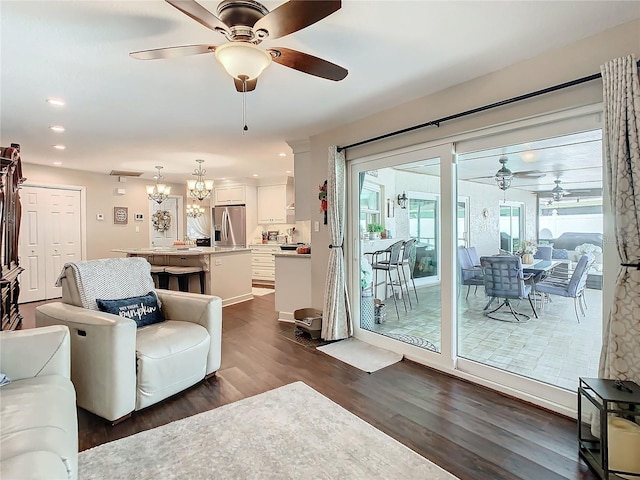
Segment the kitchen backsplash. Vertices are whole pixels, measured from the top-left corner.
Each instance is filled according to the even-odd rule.
[[[259,225],[248,237],[250,243],[261,243],[262,239],[262,232],[273,231],[278,231],[282,235],[287,234],[287,230],[295,227],[292,238],[289,239],[289,243],[296,243],[300,242],[305,243],[310,243],[311,239],[311,221],[298,221],[293,224],[269,224]]]

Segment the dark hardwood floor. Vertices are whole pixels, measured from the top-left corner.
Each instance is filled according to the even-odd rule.
[[[132,418],[114,427],[79,408],[79,443],[82,450],[230,403],[296,381],[302,381],[366,421],[463,480],[529,479],[538,480],[599,478],[578,458],[575,422],[467,382],[462,381],[408,361],[402,361],[372,374],[365,373],[309,347],[304,347],[280,335],[280,329],[293,327],[279,324],[274,309],[274,295],[268,295],[223,309],[222,366],[217,375],[159,404],[133,414]],[[32,325],[34,304],[21,306],[26,328]],[[309,414],[313,416],[313,406],[309,405]]]

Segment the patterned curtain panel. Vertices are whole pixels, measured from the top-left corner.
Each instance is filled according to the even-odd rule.
[[[333,146],[329,148],[328,168],[329,172],[327,186],[327,216],[331,246],[326,281],[323,313],[322,338],[326,340],[336,340],[348,338],[353,335],[353,328],[345,279],[345,263],[343,250],[345,223],[345,207],[346,203],[345,194],[345,157],[344,152],[338,152],[337,147]]]
[[[617,278],[614,301],[605,330],[599,372],[601,377],[640,382],[640,265],[640,187],[640,148],[639,144],[640,108],[640,86],[636,61],[633,55],[611,61],[601,67],[604,103],[604,155],[613,206],[617,246],[622,266]]]

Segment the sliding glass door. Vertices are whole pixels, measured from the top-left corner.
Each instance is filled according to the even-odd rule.
[[[395,163],[363,163],[361,167],[351,169],[352,186],[358,191],[352,211],[359,219],[358,224],[350,224],[354,236],[357,240],[353,260],[355,274],[353,290],[357,292],[359,316],[358,330],[374,343],[400,342],[408,348],[417,350],[423,355],[439,356],[444,350],[450,355],[451,341],[442,335],[442,320],[443,316],[441,267],[445,253],[453,250],[442,245],[443,212],[440,195],[442,178],[440,174],[441,154],[448,154],[450,163],[451,151],[450,147],[417,150]]]
[[[439,282],[440,227],[439,222],[439,196],[434,194],[419,192],[409,192],[409,205],[408,209],[409,223],[409,237],[417,239],[413,275],[415,282],[419,285],[431,284]]]
[[[585,114],[533,124],[531,119],[485,134],[446,144],[420,146],[349,161],[349,206],[348,221],[350,287],[356,338],[404,354],[407,358],[519,397],[569,415],[575,410],[575,387],[579,375],[596,376],[603,319],[603,254],[586,271],[586,288],[578,298],[536,291],[534,281],[542,281],[552,273],[571,279],[584,252],[604,249],[601,137],[595,115]],[[489,299],[484,288],[484,270],[479,266],[481,256],[520,253],[524,242],[541,248],[552,246],[556,256],[539,264],[540,275],[531,275],[527,285],[533,296],[511,299],[513,308],[527,315],[506,322],[486,315]],[[494,178],[504,156],[515,177],[507,190],[500,189]],[[565,195],[558,201],[551,194],[560,179]],[[469,270],[478,274],[475,282],[467,283]],[[468,255],[468,262],[462,267],[462,253]],[[526,268],[534,269],[537,259]],[[508,141],[513,135],[519,142]]]

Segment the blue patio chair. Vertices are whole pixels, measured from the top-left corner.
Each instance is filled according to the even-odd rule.
[[[468,286],[465,298],[468,298],[471,286],[475,286],[476,293],[478,285],[484,285],[484,278],[482,270],[479,266],[480,263],[479,258],[475,264],[473,260],[473,254],[477,257],[474,246],[473,248],[473,253],[469,253],[470,248],[460,247],[458,250],[459,275],[460,285],[464,286]]]
[[[537,250],[533,257],[536,259],[540,259],[544,260],[551,261],[553,256],[553,246],[545,245],[539,245],[541,246],[537,246]]]
[[[506,306],[517,322],[519,322],[521,318],[527,321],[531,318],[529,315],[519,312],[514,308],[511,302],[513,300],[520,300],[527,298],[531,306],[534,315],[537,319],[538,317],[534,304],[530,295],[533,287],[524,283],[533,275],[524,276],[523,272],[521,258],[517,256],[484,256],[479,259],[484,275],[484,282],[485,292],[487,296],[491,297],[489,303],[485,306],[485,310],[489,308],[494,299],[503,299],[503,302],[496,308],[486,313],[489,318],[505,321],[504,319],[491,315]]]
[[[585,287],[589,270],[594,263],[595,257],[591,254],[586,254],[581,257],[571,277],[568,281],[564,281],[554,278],[549,278],[537,284],[536,285],[536,291],[543,294],[550,295],[557,295],[574,299],[574,308],[578,324],[580,320],[578,313],[578,306],[579,304],[582,315],[585,316],[585,312],[583,307]]]

